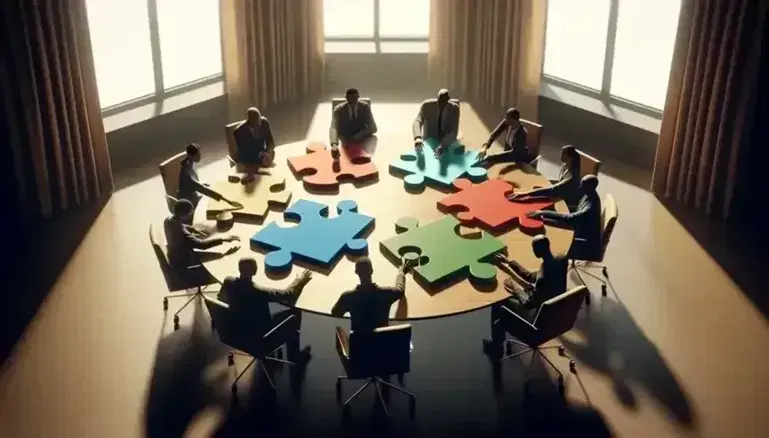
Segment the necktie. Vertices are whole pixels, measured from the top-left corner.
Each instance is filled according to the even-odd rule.
[[[442,117],[444,109],[442,106],[440,109],[439,107],[438,120],[438,134],[439,138],[443,138],[443,122]]]

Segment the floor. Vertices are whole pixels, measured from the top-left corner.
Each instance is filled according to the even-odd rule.
[[[276,370],[277,392],[272,398],[255,372],[241,385],[240,406],[231,407],[229,388],[233,373],[227,370],[224,347],[212,337],[207,312],[199,305],[192,305],[182,315],[182,328],[175,332],[161,305],[165,284],[146,238],[148,222],[161,220],[166,213],[154,162],[115,179],[119,188],[92,227],[35,316],[0,375],[0,426],[7,437],[140,437],[271,435],[275,436],[320,435],[444,436],[454,432],[486,436],[553,436],[567,432],[573,436],[672,437],[760,437],[769,435],[769,329],[765,316],[668,209],[646,191],[649,173],[606,161],[598,190],[615,195],[621,214],[607,255],[611,284],[609,296],[601,299],[598,284],[590,283],[594,296],[592,307],[583,311],[574,330],[560,340],[576,361],[578,373],[569,375],[566,359],[550,356],[567,375],[565,402],[558,396],[553,380],[539,359],[525,372],[527,361],[511,361],[502,367],[503,387],[493,385],[491,366],[481,352],[480,339],[488,335],[488,310],[414,324],[412,367],[405,384],[417,395],[416,417],[409,421],[406,402],[393,393],[389,423],[373,407],[374,393],[366,393],[353,408],[351,419],[344,422],[335,401],[334,380],[342,371],[332,342],[333,327],[344,322],[310,314],[304,319],[303,342],[313,346],[313,358],[304,373]],[[408,130],[418,104],[414,103],[379,103],[376,108],[380,130]],[[494,123],[484,112],[463,103],[461,129],[470,145],[482,141]],[[207,155],[200,176],[213,175],[225,165],[223,141],[215,139],[202,144]],[[307,138],[325,138],[331,110],[323,103],[304,127]],[[546,139],[540,172],[556,174],[559,140]],[[295,122],[289,110],[269,115],[277,131]],[[533,379],[531,394],[525,398],[522,389],[526,377]],[[351,382],[344,394],[355,390]]]

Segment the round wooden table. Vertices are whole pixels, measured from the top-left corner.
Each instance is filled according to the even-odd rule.
[[[445,216],[437,209],[437,202],[448,194],[427,187],[422,193],[414,194],[405,191],[403,179],[389,174],[389,163],[413,148],[413,142],[402,136],[398,138],[379,135],[373,159],[379,170],[379,181],[357,188],[351,183],[342,183],[337,194],[316,194],[306,191],[302,182],[296,179],[287,166],[286,157],[303,155],[308,142],[304,141],[276,147],[275,167],[269,171],[285,177],[287,189],[292,191],[291,204],[301,198],[329,205],[329,217],[336,216],[336,204],[342,200],[351,199],[357,202],[359,212],[376,218],[374,228],[368,235],[368,255],[373,262],[375,283],[393,286],[398,269],[380,251],[380,241],[396,235],[395,222],[401,217],[412,216],[424,224]],[[409,274],[407,278],[405,298],[391,308],[391,317],[396,320],[410,320],[443,317],[481,309],[509,297],[503,286],[503,280],[508,274],[497,268],[497,284],[493,290],[478,290],[466,279],[438,292],[427,293]],[[282,287],[288,285],[303,268],[294,264],[289,274],[279,279],[264,271],[265,253],[251,249],[250,238],[264,226],[274,221],[283,226],[294,226],[284,221],[282,212],[270,211],[262,224],[236,221],[231,229],[222,233],[240,235],[241,247],[238,252],[203,264],[214,277],[221,282],[228,276],[238,276],[238,259],[247,256],[255,258],[260,266],[254,282],[267,286]],[[309,267],[313,272],[313,279],[304,289],[296,304],[297,309],[328,315],[341,294],[357,285],[358,279],[354,272],[354,258],[342,256],[338,263],[328,270]],[[549,185],[548,180],[534,170],[509,164],[499,164],[489,169],[489,177],[504,178],[522,189]],[[507,245],[508,255],[529,269],[537,269],[540,262],[532,253],[530,236],[515,228],[497,237]],[[544,233],[549,237],[553,253],[565,254],[571,246],[573,231],[546,226]],[[214,222],[206,216],[207,200],[200,203],[195,214],[195,223]],[[566,204],[561,201],[555,204],[556,211],[569,212]],[[229,175],[221,175],[221,180],[226,180]]]

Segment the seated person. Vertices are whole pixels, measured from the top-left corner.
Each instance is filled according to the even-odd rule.
[[[179,270],[201,264],[201,254],[195,250],[203,250],[218,246],[226,242],[233,242],[241,240],[235,235],[223,237],[210,237],[204,232],[188,224],[194,211],[193,206],[189,201],[181,199],[174,206],[173,215],[165,219],[164,228],[166,239],[168,259],[172,268]],[[239,249],[236,245],[226,253],[233,253]]]
[[[201,159],[201,155],[200,146],[196,143],[190,143],[186,148],[186,156],[183,160],[178,182],[177,199],[189,201],[193,207],[193,211],[197,207],[202,195],[207,196],[215,200],[222,200],[237,208],[242,208],[241,204],[227,199],[217,192],[209,187],[209,184],[201,182],[198,177],[196,165]],[[192,217],[190,214],[190,221]]]
[[[361,283],[355,288],[342,294],[331,312],[332,316],[340,317],[349,312],[351,319],[351,330],[356,331],[372,331],[379,327],[387,326],[389,322],[389,316],[391,305],[403,297],[405,292],[405,274],[410,266],[410,262],[404,261],[397,274],[395,287],[380,286],[372,281],[373,267],[370,259],[364,256],[356,261],[355,270]]]
[[[235,128],[234,135],[237,148],[236,162],[247,169],[248,173],[256,173],[260,167],[267,167],[271,166],[274,158],[274,152],[275,144],[270,125],[267,119],[263,117],[257,108],[252,107],[247,109],[246,118],[242,123]]]
[[[577,150],[572,146],[568,145],[562,147],[561,157],[562,165],[560,169],[558,181],[553,181],[553,186],[514,193],[507,198],[510,200],[534,197],[546,197],[560,199],[564,200],[571,210],[575,210],[582,196],[582,192],[580,188],[581,157]]]
[[[359,102],[359,93],[357,89],[351,88],[346,91],[345,95],[347,102],[337,105],[333,110],[333,115],[329,134],[331,148],[337,148],[340,140],[345,144],[352,143],[354,144],[363,142],[375,134],[378,129],[373,116],[370,105],[365,102]]]
[[[547,223],[558,225],[565,225],[574,229],[574,240],[567,255],[568,259],[581,260],[594,260],[599,257],[602,250],[602,209],[600,197],[597,192],[598,178],[594,175],[586,175],[581,179],[580,188],[583,195],[575,210],[571,213],[567,214],[551,211],[545,211],[539,210],[528,213],[527,216],[533,218],[540,218]]]
[[[459,121],[459,109],[458,105],[450,101],[449,90],[443,89],[439,91],[437,98],[425,100],[421,105],[418,113],[413,123],[412,128],[415,144],[415,148],[417,151],[421,150],[423,139],[431,138],[436,140],[440,144],[434,153],[438,157],[443,151],[457,140]]]
[[[529,163],[536,158],[529,151],[527,144],[527,131],[520,121],[520,112],[515,108],[509,108],[506,113],[504,118],[491,133],[486,143],[482,144],[482,150],[478,153],[479,165],[486,166],[503,162],[518,162]],[[504,131],[505,135],[503,152],[491,155],[487,155],[487,150]]]
[[[290,323],[298,329],[287,331],[291,334],[286,343],[288,360],[299,362],[305,362],[310,357],[310,347],[300,350],[299,343],[299,328],[301,324],[301,312],[294,309],[287,309],[275,312],[271,311],[269,303],[274,302],[286,305],[293,305],[312,276],[309,270],[304,271],[285,289],[268,288],[256,285],[252,280],[257,271],[257,262],[252,258],[244,258],[239,261],[239,277],[229,277],[225,279],[218,295],[219,300],[228,304],[233,313],[236,324],[241,326],[242,332],[249,332],[256,336],[262,336],[268,332],[291,315],[296,319]]]
[[[530,272],[514,260],[507,259],[504,255],[498,254],[496,258],[498,263],[508,266],[518,278],[518,283],[511,278],[506,279],[504,283],[506,290],[512,294],[511,298],[492,306],[491,317],[491,327],[492,339],[484,341],[484,348],[488,354],[497,355],[502,351],[501,347],[505,337],[505,328],[494,322],[498,320],[503,305],[531,322],[531,318],[542,303],[565,292],[567,285],[568,260],[564,257],[554,255],[551,251],[549,239],[544,235],[536,235],[532,241],[532,248],[535,255],[543,261],[537,272]]]

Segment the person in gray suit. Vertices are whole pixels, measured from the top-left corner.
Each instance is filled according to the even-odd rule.
[[[487,141],[482,146],[482,148],[478,155],[479,165],[484,166],[488,166],[492,164],[506,162],[518,162],[529,163],[537,157],[530,153],[527,143],[527,131],[520,121],[520,112],[515,108],[509,108],[506,112],[504,118],[491,133]],[[491,155],[487,155],[487,151],[497,138],[504,133],[504,148],[503,152]]]
[[[257,108],[252,107],[247,109],[247,115],[246,120],[235,128],[234,132],[237,148],[237,157],[238,163],[248,168],[253,168],[253,172],[257,171],[259,167],[269,167],[272,163],[275,153],[274,154],[275,143],[269,122],[261,113]]]
[[[359,101],[360,96],[357,89],[351,88],[345,92],[346,102],[338,105],[333,110],[333,115],[329,134],[331,148],[335,149],[338,147],[340,140],[344,143],[362,143],[374,135],[378,129],[373,116],[369,103]]]
[[[421,105],[418,113],[413,123],[412,127],[415,145],[415,148],[418,152],[422,147],[423,139],[432,138],[438,141],[439,145],[435,152],[437,157],[449,146],[457,140],[459,121],[459,107],[457,104],[450,102],[449,90],[443,89],[439,91],[437,98],[425,100]]]

